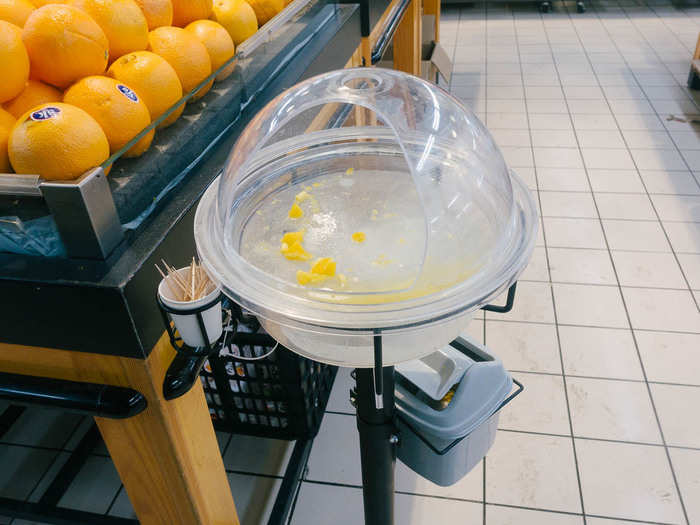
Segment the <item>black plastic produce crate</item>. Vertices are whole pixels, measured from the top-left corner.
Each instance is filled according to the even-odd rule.
[[[217,356],[210,357],[203,366],[200,377],[215,429],[227,432],[290,440],[313,438],[318,431],[338,367],[323,364],[301,357],[279,344],[269,335],[260,331],[255,323],[244,323],[239,320],[236,327],[227,337]]]

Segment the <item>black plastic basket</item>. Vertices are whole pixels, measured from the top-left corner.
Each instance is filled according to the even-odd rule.
[[[200,376],[215,429],[228,432],[289,440],[313,438],[318,431],[338,367],[318,363],[295,354],[278,343],[269,335],[260,331],[256,321],[238,319],[232,324],[236,327],[228,333],[220,349],[204,363]]]

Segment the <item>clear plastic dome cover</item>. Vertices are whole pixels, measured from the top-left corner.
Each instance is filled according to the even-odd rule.
[[[527,188],[509,170],[491,136],[474,114],[441,88],[413,76],[391,70],[360,68],[332,72],[304,81],[276,97],[248,124],[232,151],[222,176],[207,192],[198,208],[195,230],[199,254],[213,277],[221,281],[227,294],[265,320],[303,331],[351,337],[390,331],[414,330],[471,311],[487,302],[513,282],[530,257],[536,230],[536,212]],[[283,341],[317,359],[318,355],[297,342]],[[328,356],[321,361],[345,362]]]

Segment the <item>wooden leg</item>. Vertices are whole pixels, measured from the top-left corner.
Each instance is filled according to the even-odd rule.
[[[138,517],[142,525],[239,525],[238,518],[200,382],[184,396],[173,401],[165,401],[162,396],[162,381],[174,352],[165,334],[153,350],[149,358],[144,360],[75,352],[0,344],[0,370],[5,372],[125,386],[137,389],[147,398],[148,406],[144,412],[132,418],[121,420],[95,418]]]
[[[415,75],[420,76],[421,72],[421,49],[422,41],[421,28],[422,24],[421,19],[421,0],[411,0],[404,16],[396,31],[394,38],[394,69],[406,72]]]

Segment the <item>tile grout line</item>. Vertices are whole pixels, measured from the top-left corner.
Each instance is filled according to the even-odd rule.
[[[564,395],[566,403],[571,443],[576,474],[579,499],[583,521],[583,525],[587,524],[580,469],[573,427],[573,422],[569,400],[565,370],[555,302],[553,286],[551,282],[551,271],[544,221],[537,218],[542,231],[549,281],[549,293],[551,298],[553,311],[555,331],[562,375]],[[539,180],[535,157],[530,120],[530,115],[528,111],[528,101],[526,95],[517,24],[515,22],[515,16],[513,16],[513,25],[520,66],[520,71],[525,107],[527,127],[530,138],[530,152],[533,158],[535,182],[537,189],[537,199],[541,211],[542,205],[539,189]],[[554,56],[546,25],[541,13],[539,17],[550,56],[554,62]],[[561,78],[555,63],[555,71],[561,90]],[[483,498],[486,502],[486,493]]]
[[[650,402],[652,407],[672,477],[683,515],[688,525],[689,519],[681,493],[680,488],[672,463],[670,455],[651,390],[636,336],[627,305],[620,283],[619,276],[610,248],[607,236],[601,219],[599,218],[604,240],[608,251],[614,274],[618,284],[618,289],[640,365]],[[582,47],[593,74],[600,85],[598,74],[582,41],[576,24],[572,22],[572,27]],[[596,8],[592,5],[597,21],[605,31],[616,50],[622,57],[628,69],[627,62],[616,43],[599,16]],[[618,132],[620,128],[618,120],[611,107],[606,93],[602,89],[604,98],[617,125]],[[584,172],[592,191],[588,169],[584,161]],[[597,201],[593,195],[594,204],[600,216]],[[629,152],[626,140],[623,135],[622,138]],[[632,161],[637,169],[635,160],[630,154]],[[578,151],[581,151],[580,142]],[[576,139],[578,143],[578,135]]]

